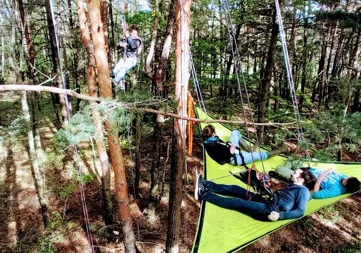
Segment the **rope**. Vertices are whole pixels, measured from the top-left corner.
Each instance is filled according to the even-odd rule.
[[[88,240],[90,244],[92,252],[95,252],[94,247],[93,241],[89,225],[89,219],[84,190],[84,184],[79,180],[80,193],[85,222],[86,231]],[[80,164],[79,160],[78,150],[76,145],[73,145],[74,154],[77,171],[79,176],[83,175],[80,169]],[[62,66],[62,62],[59,57],[59,67],[60,69],[63,88],[66,89],[66,81]],[[65,100],[68,119],[71,120],[70,106],[69,103],[68,96],[65,94],[64,96]],[[60,44],[58,35],[59,31],[60,30],[56,30],[55,33],[57,52],[59,56],[60,57]],[[54,13],[52,0],[49,0],[50,8],[51,9],[52,21],[55,27],[58,29],[56,22],[55,23]]]
[[[297,141],[299,142],[303,140],[304,140],[304,134],[300,124],[301,119],[300,116],[298,105],[295,88],[294,87],[294,82],[291,65],[289,57],[288,49],[287,48],[286,37],[282,18],[280,5],[278,0],[275,0],[276,14],[276,22],[278,23],[279,27],[279,33],[281,41],[283,54],[284,58],[284,61],[286,69],[288,83],[290,91],[291,98],[293,106],[295,119],[296,119],[297,129]],[[310,162],[311,158],[309,152],[308,153],[306,149],[306,154],[305,154],[307,163],[308,162]]]
[[[207,113],[204,102],[200,87],[197,76],[193,59],[192,53],[190,51],[190,61],[191,73],[193,82],[197,97],[198,102],[199,100],[200,108],[206,113]]]
[[[243,71],[242,70],[241,59],[236,38],[235,39],[235,34],[232,21],[230,15],[229,5],[228,0],[222,0],[223,5],[222,6],[224,10],[229,36],[232,39],[231,44],[232,51],[232,55],[235,60],[234,64],[237,81],[238,89],[239,90],[242,110],[245,122],[247,123],[247,119],[244,107],[244,104],[242,95],[242,91],[240,82],[241,77],[242,78],[243,85],[247,100],[247,103],[250,109],[251,107],[247,87]],[[261,158],[261,151],[259,145],[259,141],[257,133],[256,136],[256,144],[258,147],[258,151]],[[252,128],[256,129],[253,116],[251,113],[251,118]],[[262,168],[264,173],[266,173],[264,163],[261,159]],[[246,128],[247,136],[250,140],[250,132],[248,128]],[[251,151],[252,163],[254,163],[254,159],[252,149]],[[264,179],[263,181],[264,185],[265,183]]]

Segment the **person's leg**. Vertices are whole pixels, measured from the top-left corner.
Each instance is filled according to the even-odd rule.
[[[223,208],[239,211],[257,219],[265,220],[271,212],[276,210],[269,205],[265,203],[258,202],[246,200],[239,198],[228,198],[216,195],[216,194],[210,191],[206,191],[200,196],[200,200],[206,201]]]
[[[133,57],[128,57],[130,58],[126,58],[126,60],[121,59],[115,67],[113,72],[115,76],[114,80],[117,82],[118,82],[122,79],[123,79],[127,72],[135,66],[137,62],[137,59]]]
[[[125,74],[124,75],[135,66],[136,66],[137,62],[137,58],[133,57],[128,57],[130,58],[127,58],[123,67],[125,71]]]
[[[283,146],[279,148],[271,151],[269,152],[268,153],[268,157],[272,157],[283,153],[284,154],[288,154],[289,152],[289,148],[287,146]]]
[[[247,199],[251,198],[252,200],[261,202],[266,201],[262,198],[261,198],[256,194],[236,185],[231,185],[217,184],[211,181],[210,181],[203,179],[202,182],[206,190],[219,194],[243,199]]]
[[[124,68],[123,67],[125,63],[124,59],[122,58],[121,58],[116,65],[113,70],[114,78],[115,81],[118,82],[119,82],[122,77],[122,74],[119,74],[120,70]]]
[[[244,139],[241,134],[238,130],[233,130],[229,139],[230,142],[235,146],[245,150],[249,152],[250,150],[251,152],[251,147]]]
[[[256,161],[261,160],[265,160],[269,157],[267,152],[260,152],[257,151],[253,152],[242,152],[243,157],[246,164]]]

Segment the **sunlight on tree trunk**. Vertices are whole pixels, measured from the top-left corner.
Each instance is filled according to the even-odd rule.
[[[48,216],[47,211],[48,209],[45,196],[44,194],[44,190],[43,186],[42,179],[36,153],[34,134],[32,126],[31,116],[30,115],[26,92],[24,91],[22,94],[22,107],[24,115],[25,120],[28,125],[27,133],[28,137],[29,149],[29,157],[32,163],[32,168],[34,175],[34,180],[37,192],[42,214],[45,229],[48,225]]]
[[[174,129],[172,139],[172,148],[170,182],[169,202],[168,225],[166,247],[166,251],[172,253],[178,252],[179,248],[179,236],[181,220],[181,210],[183,183],[182,177],[185,166],[186,136],[186,121],[174,119]],[[187,103],[187,96],[189,76],[188,65],[189,67],[189,34],[190,12],[191,0],[182,1],[182,6],[180,6],[180,2],[177,1],[176,6],[176,18],[177,30],[176,53],[175,80],[175,96],[178,103],[177,111],[178,115],[186,115]]]
[[[121,147],[116,123],[115,123],[108,120],[105,122],[109,146],[110,155],[115,177],[115,183],[117,199],[119,207],[123,233],[126,252],[135,252],[135,239],[132,224],[132,219],[130,214],[128,194],[128,189],[122,151]],[[103,25],[101,22],[100,5],[99,1],[91,0],[88,7],[91,26],[91,31],[94,48],[94,54],[97,68],[100,91],[102,97],[112,99],[112,85],[110,79],[108,62],[104,38]]]
[[[103,126],[99,112],[96,109],[96,104],[93,104],[92,112],[95,128],[95,140],[99,156],[102,173],[102,192],[104,204],[104,210],[103,214],[106,225],[115,222],[113,206],[110,186],[111,180],[110,167],[108,155],[106,151],[106,147],[104,141]],[[97,97],[96,72],[96,64],[95,60],[93,43],[91,40],[87,21],[84,6],[84,0],[78,0],[77,4],[79,5],[78,11],[79,21],[82,37],[82,41],[85,48],[88,54],[89,60],[87,68],[86,77],[88,87],[88,91],[89,95],[93,97]]]

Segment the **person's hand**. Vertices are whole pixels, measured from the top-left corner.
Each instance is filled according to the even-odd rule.
[[[123,48],[121,47],[125,48],[127,45],[128,44],[124,42],[120,42],[119,44],[118,42],[117,49]]]
[[[235,153],[236,149],[236,147],[230,142],[228,142],[227,145],[229,145],[230,149],[230,153],[233,154]]]
[[[129,31],[126,31],[125,34],[126,37],[129,37],[130,36]]]
[[[334,172],[333,169],[329,169],[327,170],[321,174],[320,175],[318,179],[321,183],[322,182],[327,179],[327,178],[330,174]]]
[[[276,221],[279,220],[280,216],[279,212],[273,211],[268,215],[268,219],[272,221]]]

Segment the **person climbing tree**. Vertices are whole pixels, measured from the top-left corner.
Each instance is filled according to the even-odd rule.
[[[226,143],[217,136],[215,130],[214,126],[208,125],[202,130],[202,137],[204,146],[209,156],[218,163],[222,165],[226,163],[230,163],[232,165],[242,165],[247,164],[253,161],[261,160],[265,160],[270,157],[284,153],[289,153],[293,151],[291,147],[284,146],[278,149],[267,152],[257,152],[257,146],[250,147],[243,138],[241,134],[238,130],[233,130],[230,137],[229,141]],[[246,151],[240,151],[240,148],[244,149]]]
[[[139,28],[134,25],[129,28],[125,33],[125,38],[118,43],[117,47],[118,49],[123,47],[125,51],[124,54],[125,54],[123,58],[119,60],[115,67],[113,71],[114,78],[113,80],[117,85],[122,80],[127,72],[131,69],[136,66],[137,62],[137,58],[141,52],[142,46],[142,40],[139,36]]]

